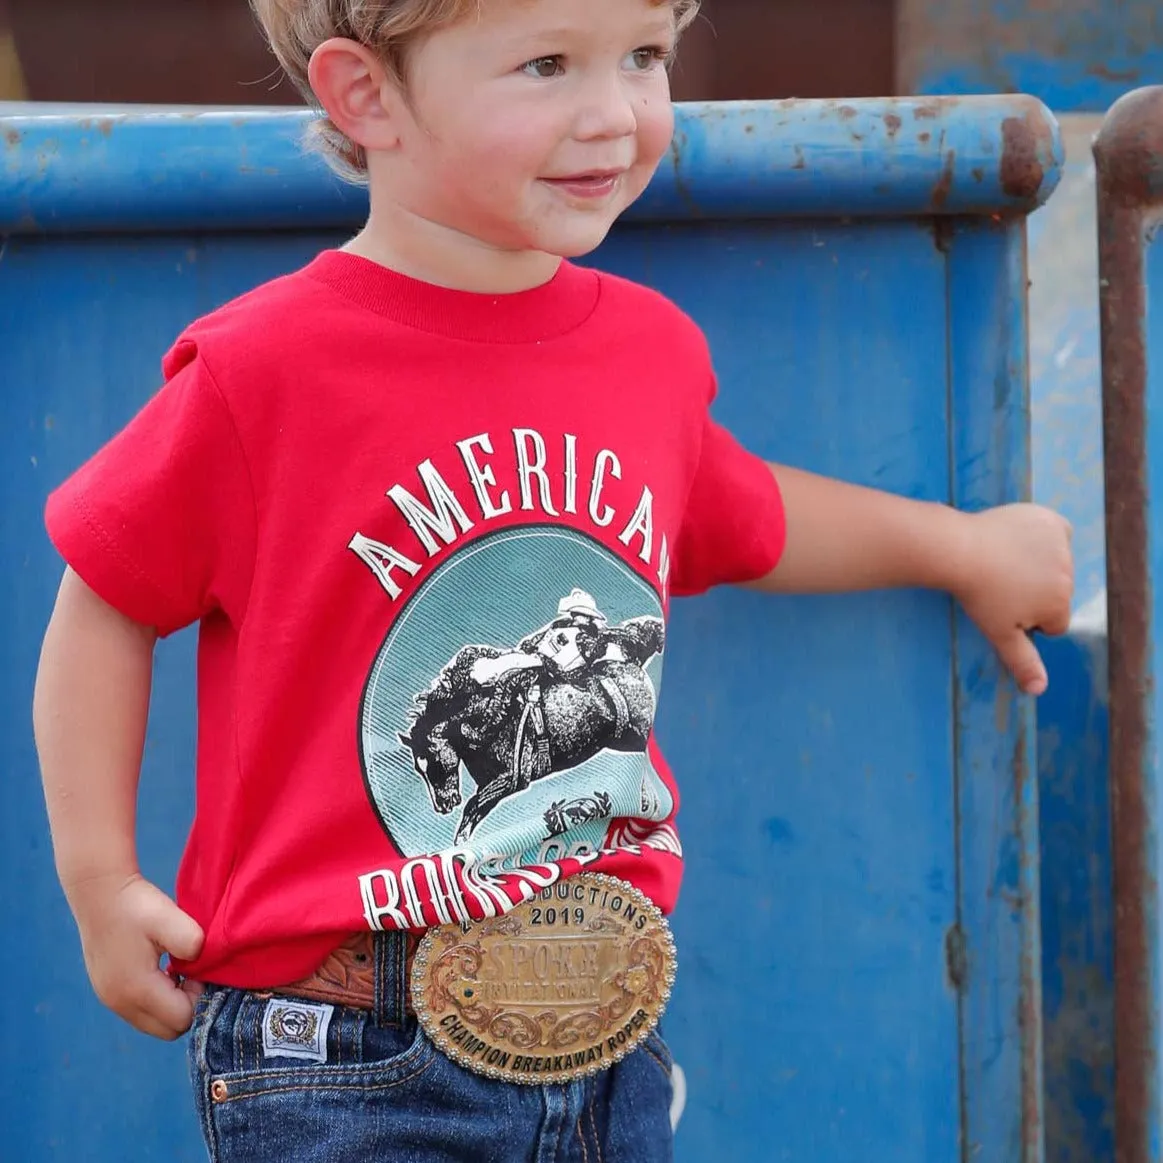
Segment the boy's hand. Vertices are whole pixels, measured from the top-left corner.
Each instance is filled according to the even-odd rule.
[[[170,1041],[180,1036],[192,1025],[195,987],[182,987],[158,967],[160,959],[166,952],[185,961],[197,957],[204,940],[199,925],[162,892],[139,875],[127,876],[98,877],[66,888],[79,927],[86,966],[96,994],[103,1003],[141,1032]]]
[[[966,555],[952,590],[970,617],[987,636],[1025,694],[1041,695],[1048,686],[1047,672],[1038,651],[1028,636],[1034,629],[1053,635],[1065,633],[1069,626],[1073,588],[1073,568],[1070,524],[1058,514],[1034,504],[1014,504],[968,516]]]

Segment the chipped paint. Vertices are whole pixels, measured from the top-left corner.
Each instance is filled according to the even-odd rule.
[[[1048,197],[1058,180],[1060,156],[1053,118],[1026,96],[976,98],[752,101],[679,105],[670,155],[645,194],[625,215],[634,222],[718,217],[737,220],[825,215],[833,218],[1028,213]],[[303,134],[311,115],[304,111],[202,112],[153,109],[94,119],[91,113],[0,117],[0,133],[21,135],[22,150],[10,158],[0,196],[0,231],[23,231],[33,220],[54,233],[281,227],[349,230],[367,217],[366,190],[341,185],[318,156],[302,148]],[[1028,128],[1035,144],[1019,158],[1011,147],[1004,184],[997,160],[1006,153],[1002,124],[1007,120]]]
[[[956,156],[955,152],[950,151],[946,154],[944,165],[939,178],[933,188],[931,196],[931,205],[934,211],[940,212],[944,209],[948,201],[950,193],[953,187]]]
[[[1028,113],[1025,117],[1011,117],[1004,120],[1002,126],[1002,150],[999,173],[1002,189],[1011,197],[1025,199],[1033,196],[1042,184],[1045,173],[1042,160],[1048,135],[1048,127],[1043,118]]]

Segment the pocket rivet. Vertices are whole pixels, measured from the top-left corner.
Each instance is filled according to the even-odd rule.
[[[221,1080],[215,1080],[211,1086],[210,1091],[213,1101],[217,1102],[221,1102],[227,1099],[229,1095],[229,1089],[227,1083]]]

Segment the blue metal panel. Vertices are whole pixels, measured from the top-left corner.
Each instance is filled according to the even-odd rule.
[[[956,792],[960,826],[960,929],[970,953],[962,1015],[966,1147],[970,1158],[1041,1159],[1041,1042],[1014,1036],[1015,1031],[1040,1025],[1040,944],[1037,924],[1031,924],[1038,898],[1038,824],[1032,703],[1016,696],[992,652],[958,612],[955,658]],[[1025,233],[1021,222],[965,222],[949,235],[949,295],[952,500],[961,508],[979,509],[1029,495],[1029,421]],[[1021,1107],[1008,1100],[1022,1094]],[[989,950],[989,969],[980,959]]]
[[[949,3],[945,0],[898,0],[898,91],[906,93],[981,93],[1024,92],[1037,96],[1057,112],[1102,112],[1127,91],[1163,74],[1163,16],[1154,0],[1059,0],[1054,4],[1017,0],[976,0],[972,3]]]
[[[698,824],[676,927],[684,960],[675,1008],[684,1026],[714,998],[715,1022],[676,1040],[691,1095],[682,1137],[684,1158],[714,1159],[726,1126],[749,1128],[738,1156],[786,1160],[885,1158],[956,1159],[959,1137],[957,1005],[943,966],[946,935],[956,919],[955,825],[949,764],[954,744],[951,717],[917,714],[935,695],[948,708],[952,695],[948,603],[932,596],[872,596],[848,602],[790,601],[728,594],[678,604],[668,661],[671,698],[659,721],[664,742],[692,775],[684,781],[684,814]],[[720,417],[764,454],[919,497],[948,496],[945,312],[945,262],[926,223],[891,223],[876,231],[820,221],[808,231],[789,226],[681,228],[664,240],[633,234],[601,260],[621,273],[650,279],[704,322],[723,378]],[[746,723],[775,725],[755,751],[724,749]],[[756,901],[747,925],[730,925],[725,899],[742,894]],[[855,416],[867,420],[874,399],[877,421],[858,442],[844,435]],[[816,325],[824,316],[861,322],[832,329]],[[765,1051],[744,1056],[743,1032]],[[928,651],[908,648],[918,638],[932,642]],[[890,838],[913,836],[906,848]]]
[[[1046,1157],[1058,1163],[1114,1163],[1114,994],[1106,658],[1106,589],[1079,612],[1067,638],[1041,643],[1052,684],[1038,707],[1038,756],[1041,838]]]
[[[684,785],[688,881],[675,921],[683,959],[668,1031],[689,1084],[678,1157],[952,1163],[968,1156],[1013,1163],[1041,1160],[1035,827],[1029,704],[1015,696],[977,635],[932,593],[789,601],[725,592],[677,606],[661,731]],[[1027,475],[1023,221],[965,217],[1031,208],[1055,186],[1060,160],[1054,122],[1033,102],[994,100],[700,106],[682,111],[673,167],[593,261],[669,292],[708,330],[723,384],[718,414],[761,453],[909,494],[975,506],[1024,494]],[[127,417],[154,387],[158,356],[186,319],[304,258],[357,222],[362,199],[337,193],[316,162],[294,155],[299,119],[285,116],[123,120],[114,126],[16,123],[0,190],[0,221],[10,233],[0,254],[0,440],[6,466],[2,535],[21,566],[3,577],[5,768],[2,796],[10,879],[25,890],[5,897],[4,920],[27,938],[0,951],[0,990],[30,1002],[9,1021],[0,1080],[12,1094],[18,1061],[22,1102],[6,1121],[4,1149],[23,1161],[199,1158],[178,1052],[125,1031],[92,1001],[52,872],[28,726],[32,672],[58,569],[39,522],[46,491]],[[190,809],[191,713],[188,635],[163,656],[143,786],[142,841],[147,872],[168,883]]]
[[[946,214],[1029,210],[1049,196],[1057,179],[1059,152],[1056,127],[1037,103],[1018,99],[983,98],[968,105],[938,100],[839,103],[835,101],[747,102],[679,106],[674,148],[647,194],[629,214],[630,221],[667,221],[700,217],[744,219],[856,215]],[[1,119],[0,233],[307,228],[354,222],[367,204],[364,192],[338,183],[318,158],[304,157],[301,147],[308,114],[280,112],[157,112],[141,115],[14,117]]]
[[[1114,888],[1115,1042],[1116,1057],[1115,1136],[1120,1162],[1155,1163],[1163,1157],[1160,1064],[1163,1034],[1160,1006],[1163,987],[1163,950],[1160,946],[1160,759],[1157,735],[1163,696],[1157,678],[1163,608],[1163,558],[1156,501],[1163,495],[1163,454],[1157,438],[1163,403],[1163,253],[1155,236],[1163,217],[1163,87],[1136,91],[1116,104],[1104,122],[1095,149],[1098,177],[1109,600],[1110,746]]]

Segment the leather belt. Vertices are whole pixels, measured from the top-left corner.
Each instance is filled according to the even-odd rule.
[[[299,981],[268,991],[280,995],[288,995],[336,1005],[368,1010],[376,1009],[375,934],[369,931],[356,934],[331,953],[314,973]],[[421,936],[407,932],[406,978],[402,984],[407,1013],[413,1013],[410,985],[412,967]]]
[[[498,1080],[532,1085],[566,1082],[605,1070],[634,1050],[655,1027],[670,995],[675,973],[675,942],[660,910],[638,888],[608,875],[581,871],[499,916],[429,930],[421,936],[404,933],[405,980],[396,983],[405,1008],[442,1053],[466,1068]],[[366,1010],[377,1009],[377,936],[361,931],[333,951],[312,975],[269,992]]]

